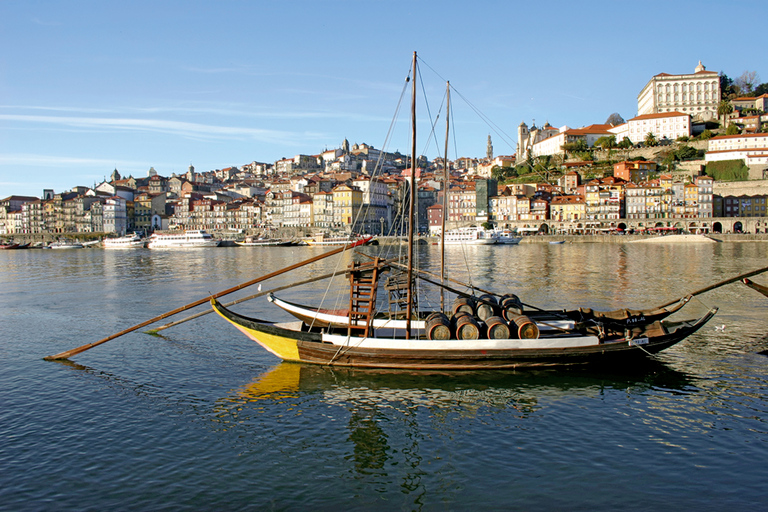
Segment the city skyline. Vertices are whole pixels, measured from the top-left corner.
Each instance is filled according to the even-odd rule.
[[[391,151],[408,152],[407,135],[384,144],[414,50],[419,53],[429,111],[420,103],[420,152],[433,159],[444,151],[428,141],[428,120],[439,112],[446,79],[456,88],[450,158],[484,156],[489,133],[496,154],[513,155],[519,122],[577,127],[602,122],[615,111],[627,120],[637,114],[637,96],[651,77],[659,73],[691,73],[699,60],[709,69],[736,78],[745,70],[754,70],[766,81],[765,57],[743,49],[760,47],[756,31],[740,33],[737,46],[730,46],[721,26],[722,4],[714,2],[645,2],[642,7],[595,1],[588,10],[561,1],[535,5],[445,2],[300,2],[263,4],[259,2],[135,2],[125,6],[91,2],[24,2],[12,0],[0,4],[0,39],[9,50],[0,62],[0,195],[39,196],[44,188],[62,191],[77,185],[92,186],[117,168],[123,176],[143,177],[152,166],[162,175],[183,174],[191,163],[200,172],[253,162],[269,162],[338,147],[344,139]],[[766,12],[763,2],[749,1],[740,5],[740,11]],[[489,118],[490,126],[472,112],[475,108]]]

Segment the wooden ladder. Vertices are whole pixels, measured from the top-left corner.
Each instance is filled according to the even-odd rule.
[[[363,331],[364,337],[370,337],[373,331],[372,324],[375,307],[378,283],[380,258],[376,257],[372,262],[362,263],[353,263],[349,268],[350,283],[349,321],[348,332],[350,336],[354,330]]]

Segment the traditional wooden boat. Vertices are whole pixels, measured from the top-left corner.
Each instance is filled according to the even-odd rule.
[[[758,284],[754,282],[749,279],[746,278],[742,280],[742,282],[749,287],[768,297],[768,287]]]
[[[555,334],[534,339],[514,339],[438,340],[419,337],[409,339],[402,337],[382,338],[374,336],[354,336],[340,332],[323,332],[319,329],[308,330],[303,322],[275,324],[237,314],[213,299],[211,303],[215,311],[247,336],[278,357],[287,361],[351,367],[379,368],[467,370],[472,369],[510,369],[526,367],[540,367],[641,359],[672,346],[700,329],[718,311],[714,308],[697,320],[676,322],[660,321],[628,330],[626,335],[609,339],[587,334]]]
[[[665,318],[688,302],[688,298],[680,299],[678,306],[657,308],[650,310],[627,310],[600,312],[584,309],[561,312],[527,310],[515,296],[479,299],[480,306],[501,305],[500,313],[491,307],[481,316],[479,306],[468,311],[455,302],[452,313],[435,312],[427,316],[417,311],[414,284],[417,278],[426,280],[413,265],[414,222],[408,222],[408,253],[404,272],[393,272],[382,287],[389,293],[389,319],[376,314],[376,297],[381,274],[399,267],[375,257],[371,261],[355,262],[346,270],[349,280],[348,308],[341,310],[314,309],[270,297],[272,301],[299,318],[297,322],[275,323],[248,317],[230,310],[211,297],[212,308],[241,332],[281,359],[288,361],[345,367],[447,370],[505,369],[639,360],[665,349],[694,333],[710,320],[717,310],[713,308],[697,319],[673,322]],[[414,219],[416,159],[411,157],[409,218]],[[413,85],[411,154],[416,154],[415,127],[415,100],[416,82],[414,78]],[[415,53],[412,72],[415,79],[417,69]],[[440,281],[442,310],[442,292],[448,288]],[[442,250],[447,243],[443,234]],[[458,301],[472,299],[459,296]]]

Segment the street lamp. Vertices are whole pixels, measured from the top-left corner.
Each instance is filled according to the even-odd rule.
[[[381,228],[381,235],[383,238],[384,234],[384,221],[385,221],[384,217],[380,217],[379,222],[380,220]]]

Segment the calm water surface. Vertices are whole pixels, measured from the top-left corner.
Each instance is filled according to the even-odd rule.
[[[72,362],[45,362],[41,358],[99,339],[197,299],[322,252],[315,248],[226,248],[191,251],[26,250],[0,252],[0,354],[5,362],[0,378],[0,510],[386,510],[547,509],[574,510],[765,509],[768,474],[768,357],[759,353],[768,349],[768,299],[737,283],[702,295],[683,310],[689,318],[715,305],[721,311],[704,330],[638,369],[458,373],[434,374],[337,370],[281,363],[213,314],[164,331],[164,338],[134,332],[74,357]],[[450,275],[484,289],[516,292],[526,302],[544,307],[651,307],[743,272],[768,266],[768,243],[724,243],[708,245],[591,244],[448,248]],[[330,272],[336,263],[325,261],[262,284],[264,290]],[[289,300],[314,301],[326,296],[326,281],[278,293]],[[253,316],[282,318],[263,297],[232,308]],[[438,246],[420,247],[421,264],[438,269]],[[426,302],[435,303],[438,296],[425,290]],[[249,288],[226,300],[256,293]],[[768,274],[754,278],[765,285]]]

